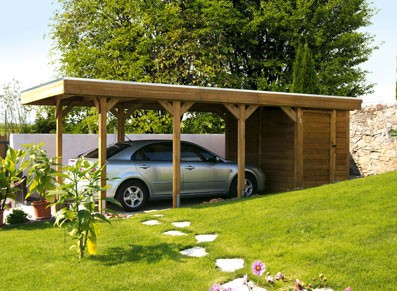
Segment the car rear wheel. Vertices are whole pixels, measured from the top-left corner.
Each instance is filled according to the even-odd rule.
[[[251,174],[247,173],[245,175],[245,180],[244,187],[243,196],[247,197],[251,196],[256,193],[256,180]],[[230,188],[230,197],[237,197],[237,176],[233,181]]]
[[[148,201],[149,195],[146,185],[140,181],[134,180],[130,180],[125,182],[119,187],[117,191],[116,198],[121,204],[125,210],[130,211],[137,211],[143,208]]]

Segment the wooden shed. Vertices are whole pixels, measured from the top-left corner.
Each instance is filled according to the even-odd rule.
[[[106,128],[106,117],[108,112],[112,112],[118,120],[118,141],[124,141],[124,122],[137,109],[167,110],[173,117],[174,155],[173,159],[174,171],[173,187],[174,207],[180,191],[180,121],[183,114],[188,111],[205,111],[218,113],[226,121],[226,159],[238,160],[239,170],[237,191],[241,194],[244,186],[244,176],[245,162],[261,167],[267,176],[267,192],[282,191],[315,186],[347,179],[349,175],[349,110],[361,109],[361,100],[356,98],[285,93],[231,89],[130,82],[69,78],[62,78],[22,92],[22,104],[37,105],[52,105],[56,107],[57,129],[57,156],[62,156],[62,119],[75,106],[95,106],[99,113],[99,134],[98,142],[100,163],[105,166]]]
[[[259,107],[246,123],[246,162],[261,167],[267,177],[266,192],[277,192],[316,186],[348,179],[349,175],[349,111],[344,109],[310,108],[297,108],[287,114],[286,108],[270,107]],[[226,129],[226,152],[229,159],[236,159],[236,152],[237,126],[235,120],[229,118]]]

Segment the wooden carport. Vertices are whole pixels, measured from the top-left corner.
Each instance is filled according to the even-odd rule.
[[[280,108],[280,112],[293,123],[293,151],[294,155],[293,168],[294,175],[293,188],[303,187],[304,138],[304,130],[302,120],[303,110],[324,110],[330,113],[330,135],[331,151],[336,143],[336,135],[337,113],[341,112],[345,118],[350,110],[361,109],[361,100],[356,98],[325,96],[232,89],[130,82],[71,78],[62,78],[27,90],[22,93],[22,105],[48,105],[56,107],[56,154],[61,163],[62,147],[63,117],[75,106],[84,106],[95,107],[99,114],[98,120],[99,126],[98,142],[99,152],[99,162],[103,167],[101,183],[105,183],[106,171],[106,131],[107,113],[112,112],[118,121],[118,142],[124,141],[125,136],[124,125],[126,121],[136,109],[164,109],[173,116],[173,208],[179,206],[180,180],[180,121],[184,113],[190,110],[216,112],[224,118],[235,118],[232,123],[236,125],[235,137],[237,141],[235,155],[238,162],[238,175],[237,192],[240,197],[244,187],[246,154],[246,120],[261,107]],[[335,158],[331,152],[330,172],[334,176]],[[104,199],[106,192],[101,192],[100,212],[104,209]],[[233,149],[229,138],[228,146]]]

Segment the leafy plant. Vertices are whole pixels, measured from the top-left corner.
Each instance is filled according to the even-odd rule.
[[[28,162],[24,160],[26,153],[24,150],[16,150],[10,147],[7,151],[5,158],[0,157],[0,211],[2,211],[6,208],[6,204],[7,198],[16,200],[15,192],[19,191],[18,187],[23,181],[22,172],[28,167]]]
[[[7,223],[12,224],[19,224],[28,222],[30,220],[27,218],[28,214],[26,212],[20,209],[13,209],[13,210],[7,217]]]
[[[48,196],[48,192],[55,189],[55,178],[57,174],[55,167],[57,164],[55,158],[48,158],[48,152],[42,148],[44,144],[40,143],[36,145],[34,144],[24,145],[26,151],[29,158],[28,160],[29,164],[28,171],[28,193],[26,197],[27,199],[31,194],[36,192],[39,196],[39,199],[44,202]]]
[[[396,129],[392,129],[388,132],[390,137],[397,137],[397,130]]]
[[[55,225],[61,227],[65,226],[69,230],[69,234],[76,240],[78,250],[79,258],[82,259],[87,248],[89,254],[96,254],[97,244],[97,236],[99,233],[99,227],[98,222],[102,221],[110,223],[109,219],[101,213],[96,212],[96,201],[98,197],[98,193],[107,187],[100,187],[101,175],[101,169],[97,163],[91,163],[85,159],[79,158],[74,165],[69,165],[62,168],[66,172],[60,175],[65,179],[65,183],[58,185],[57,189],[49,192],[58,195],[59,199],[54,204],[64,207],[56,213],[56,218]],[[106,199],[112,202],[117,203],[114,199]]]

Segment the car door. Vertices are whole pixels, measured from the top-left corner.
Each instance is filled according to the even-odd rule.
[[[161,195],[168,195],[172,193],[172,144],[169,142],[157,142],[145,146],[138,150],[132,157],[132,158],[136,165],[138,171],[150,188],[152,196]]]
[[[181,145],[181,161],[182,183],[182,194],[195,194],[218,193],[223,193],[227,191],[227,183],[230,170],[224,163],[213,154],[200,147],[193,144],[183,142]]]

